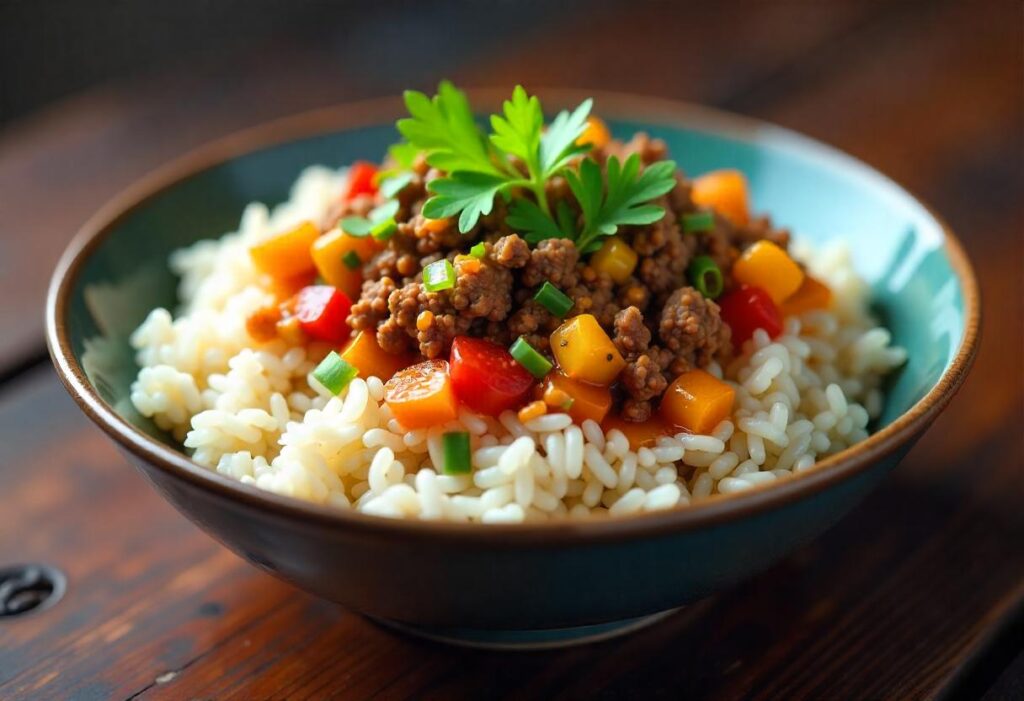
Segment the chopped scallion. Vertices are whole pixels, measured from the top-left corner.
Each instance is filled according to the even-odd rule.
[[[469,474],[471,470],[470,436],[468,432],[462,431],[458,432],[447,432],[442,435],[443,459],[444,463],[441,467],[443,474],[450,475]]]
[[[714,218],[711,211],[702,211],[696,213],[688,214],[684,214],[682,218],[683,230],[687,233],[692,233],[710,231],[714,225]]]
[[[432,292],[453,288],[456,280],[456,275],[455,270],[451,262],[447,259],[442,259],[429,264],[423,270],[423,284],[426,290]]]
[[[520,336],[511,346],[509,350],[514,359],[535,377],[539,379],[544,378],[553,367],[552,363],[535,349],[524,339]]]
[[[342,260],[346,267],[353,270],[357,269],[362,265],[362,261],[356,252],[350,250],[343,255]]]
[[[474,245],[470,248],[469,255],[475,258],[479,259],[483,259],[486,254],[486,248],[484,243],[481,242]]]
[[[339,394],[358,374],[358,370],[352,365],[340,357],[337,352],[331,351],[315,369],[312,373],[313,378],[319,382],[326,390],[335,395]]]
[[[365,237],[371,233],[373,225],[368,219],[357,216],[349,216],[341,219],[339,225],[343,232],[351,236],[359,238]]]
[[[541,304],[550,312],[559,318],[564,317],[574,304],[573,300],[556,287],[546,280],[534,296],[534,300]]]
[[[687,270],[687,275],[692,285],[705,297],[714,299],[721,295],[724,286],[722,273],[713,259],[705,255],[695,257]]]
[[[372,237],[379,241],[386,241],[392,237],[397,231],[397,224],[392,216],[378,223],[372,228],[371,233]]]

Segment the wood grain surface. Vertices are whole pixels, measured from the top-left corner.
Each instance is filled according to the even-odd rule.
[[[230,554],[165,504],[72,404],[41,357],[41,298],[51,265],[76,226],[107,198],[145,171],[201,141],[280,114],[436,80],[412,67],[394,70],[372,85],[346,71],[323,48],[290,46],[262,47],[221,66],[167,73],[156,80],[100,88],[24,120],[0,135],[0,371],[6,380],[0,385],[0,567],[19,562],[53,563],[68,575],[67,595],[49,610],[0,621],[0,695],[1,699],[642,698],[1019,698],[1024,668],[1019,654],[1024,633],[1024,382],[1023,371],[1024,174],[1021,167],[1023,103],[1021,7],[1017,2],[732,2],[685,7],[676,3],[644,1],[603,5],[585,18],[559,19],[488,49],[449,73],[466,84],[545,84],[624,90],[709,102],[782,123],[845,149],[896,178],[942,213],[959,234],[980,275],[985,319],[982,345],[973,373],[958,397],[887,482],[830,532],[756,579],[690,607],[632,637],[563,651],[505,654],[452,649],[404,637],[278,582]]]

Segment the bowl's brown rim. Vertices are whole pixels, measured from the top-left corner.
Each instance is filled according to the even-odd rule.
[[[392,121],[402,110],[400,98],[382,98],[332,106],[282,118],[229,135],[190,152],[138,181],[113,199],[83,225],[62,256],[51,281],[46,306],[46,340],[61,381],[85,414],[125,449],[170,476],[217,495],[261,510],[267,515],[311,525],[341,528],[367,537],[444,540],[489,547],[553,547],[654,537],[712,526],[784,506],[856,476],[924,430],[963,383],[976,354],[980,331],[980,298],[976,279],[968,257],[948,225],[928,206],[885,175],[857,159],[809,137],[757,120],[710,108],[664,99],[588,90],[544,89],[537,91],[547,104],[562,107],[592,96],[605,116],[701,129],[749,142],[766,129],[887,184],[919,204],[943,231],[945,249],[963,291],[966,314],[964,334],[953,360],[932,389],[904,414],[863,441],[786,480],[727,496],[717,496],[685,508],[612,519],[487,526],[470,524],[381,518],[314,504],[262,490],[224,477],[152,438],[125,421],[95,392],[72,353],[66,316],[79,271],[91,253],[120,221],[165,189],[215,165],[256,150],[299,139]],[[485,89],[470,91],[475,104],[496,105],[508,91]]]

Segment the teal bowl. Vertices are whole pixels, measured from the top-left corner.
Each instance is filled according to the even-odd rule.
[[[979,304],[976,280],[959,243],[933,213],[894,182],[851,157],[782,128],[702,108],[622,95],[596,95],[596,109],[620,136],[640,129],[666,140],[675,159],[690,173],[731,166],[747,173],[756,205],[804,239],[820,244],[840,237],[851,246],[856,267],[872,287],[874,307],[910,358],[890,382],[883,414],[869,439],[788,480],[672,511],[613,520],[509,526],[493,526],[395,521],[313,505],[235,482],[193,463],[173,442],[132,411],[127,394],[136,369],[126,338],[153,306],[174,307],[175,281],[166,264],[170,251],[233,229],[246,202],[281,202],[301,169],[315,162],[335,166],[378,157],[395,137],[393,124],[402,107],[396,99],[333,108],[282,120],[229,138],[184,157],[125,192],[85,225],[55,271],[47,307],[47,338],[58,373],[74,399],[176,508],[248,561],[308,591],[375,618],[433,637],[485,645],[551,645],[610,635],[738,582],[807,543],[843,516],[889,472],[939,414],[966,377],[978,343]],[[582,94],[556,91],[541,94],[550,108],[577,104]],[[498,93],[478,93],[474,104],[496,105]]]

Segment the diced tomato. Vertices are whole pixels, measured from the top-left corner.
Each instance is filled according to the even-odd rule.
[[[352,164],[349,171],[348,180],[348,186],[345,195],[345,199],[349,200],[359,195],[365,194],[374,195],[378,190],[376,182],[377,168],[373,163],[359,161]]]
[[[406,368],[396,373],[385,385],[385,400],[393,415],[401,425],[408,429],[413,429],[443,424],[457,417],[457,402],[452,386],[448,363],[443,360],[428,360]]]
[[[782,318],[779,310],[766,291],[758,287],[744,285],[718,300],[723,321],[731,328],[733,345],[737,350],[751,337],[758,328],[764,329],[771,339],[776,337],[782,332]]]
[[[347,295],[333,286],[325,285],[315,285],[303,288],[294,298],[294,315],[298,320],[303,330],[312,337],[334,343],[344,342],[350,335],[351,331],[346,322],[352,303]]]
[[[486,340],[460,336],[453,341],[450,358],[450,371],[455,393],[459,400],[477,412],[495,416],[505,410],[517,408],[525,402],[531,389],[535,383],[534,377],[514,359],[505,348]]]

